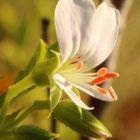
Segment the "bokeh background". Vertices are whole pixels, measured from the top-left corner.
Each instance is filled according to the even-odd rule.
[[[19,71],[23,69],[27,64],[32,56],[37,47],[39,40],[43,35],[44,33],[47,35],[46,39],[48,44],[51,44],[56,41],[56,37],[54,25],[54,20],[53,15],[57,0],[0,0],[0,96],[7,89],[8,85],[13,83]],[[121,38],[119,44],[118,55],[117,59],[112,59],[116,65],[116,71],[120,73],[120,78],[119,78],[113,82],[113,86],[117,93],[119,98],[117,102],[111,103],[108,104],[103,111],[102,120],[103,122],[112,133],[114,137],[110,140],[140,140],[140,0],[133,0],[133,2],[126,19],[125,27],[121,33]],[[36,99],[45,99],[45,92],[46,92],[44,88],[37,88],[11,106],[11,111],[18,107],[22,105],[28,106]],[[42,111],[40,112],[35,112],[26,119],[21,123],[25,123],[35,124],[47,129],[49,129],[50,125],[47,116],[48,111]],[[61,135],[60,140],[65,140],[69,137],[71,138],[68,140],[78,140],[78,134],[62,124],[58,123],[57,127],[58,131]],[[98,3],[101,2],[96,0],[96,4],[100,4]]]

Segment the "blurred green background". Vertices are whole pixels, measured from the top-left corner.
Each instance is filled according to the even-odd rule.
[[[53,15],[57,0],[0,0],[0,94],[7,89],[7,86],[13,82],[19,71],[25,67],[32,56],[42,35],[42,20],[49,20],[49,25],[47,33],[48,39],[48,44],[51,44],[56,41],[56,37],[55,32]],[[103,117],[103,121],[107,128],[112,132],[113,136],[112,140],[140,140],[140,75],[140,0],[134,0],[134,2],[127,21],[127,25],[123,37],[119,53],[119,57],[117,66],[117,70],[120,74],[120,78],[114,81],[113,85],[118,95],[119,99],[116,103],[110,103],[105,109]],[[19,106],[24,105],[29,105],[35,99],[45,99],[45,89],[39,88],[33,91],[15,104],[12,105],[11,110],[13,110]],[[49,121],[47,117],[47,111],[40,112],[35,112],[22,123],[30,123],[38,125],[44,128],[49,129]],[[61,140],[66,140],[69,135],[71,140],[77,140],[78,136],[76,132],[74,132],[62,124],[58,124],[58,132],[61,133]]]

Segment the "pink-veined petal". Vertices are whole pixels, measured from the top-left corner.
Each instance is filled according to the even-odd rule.
[[[97,8],[96,15],[97,28],[96,31],[97,31],[96,38],[97,38],[96,42],[97,48],[93,55],[86,61],[86,65],[88,69],[94,68],[95,67],[104,61],[111,53],[114,47],[118,36],[119,26],[120,19],[120,15],[118,10],[109,6],[106,2],[102,2],[102,4]]]
[[[102,94],[98,92],[97,92],[96,88],[97,90],[97,86],[93,86],[85,83],[72,83],[74,87],[75,86],[76,87],[87,94],[98,99],[105,101],[113,101],[117,100],[117,96],[114,92],[112,93],[116,95],[112,95],[109,91],[105,93],[107,94]]]
[[[66,81],[64,77],[63,77],[59,74],[55,74],[54,77],[54,79],[57,84],[70,98],[76,105],[82,108],[89,110],[94,109],[93,107],[88,107],[80,98],[80,97],[75,94],[72,90],[72,85],[68,82]]]
[[[62,57],[62,61],[64,62],[70,57],[72,57],[79,53],[79,55],[82,55],[89,51],[89,50],[93,44],[94,33],[95,23],[95,7],[93,2],[91,1],[93,0],[59,0],[55,10],[55,23],[57,36],[60,48],[61,55]]]

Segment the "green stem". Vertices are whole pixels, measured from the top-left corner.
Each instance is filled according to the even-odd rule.
[[[20,93],[35,85],[35,84],[32,79],[32,75],[30,73],[29,75],[25,77],[25,78],[11,86],[10,86],[8,90],[5,98],[4,103],[1,109],[2,114],[5,114],[7,110],[7,109],[10,104],[12,100],[13,99]]]

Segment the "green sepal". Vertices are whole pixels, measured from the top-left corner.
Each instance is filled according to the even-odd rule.
[[[59,102],[61,98],[62,94],[62,90],[61,90],[56,86],[54,86],[50,91],[50,116],[51,114]]]
[[[69,100],[66,100],[59,103],[54,110],[54,115],[55,113],[56,118],[69,127],[81,134],[84,135],[90,136],[96,138],[104,138],[111,137],[111,134],[101,122],[92,114],[88,111],[86,110],[82,110],[82,120],[79,116],[79,112],[75,104]]]
[[[80,97],[80,93],[78,89],[76,87],[72,87],[72,89],[75,94]],[[78,106],[77,107],[77,108],[79,112],[81,118],[82,120],[82,108]]]
[[[52,50],[59,53],[60,52],[58,42],[55,42],[55,43],[50,46],[49,45],[47,56],[48,59],[52,57],[53,57],[53,55]]]
[[[57,69],[60,64],[60,57],[59,53],[55,52],[56,51],[51,50],[51,52],[53,55],[54,56],[48,59],[48,60],[37,65],[33,71],[33,74],[32,72],[34,82],[39,86],[49,85],[48,86],[50,85],[49,77],[50,78],[53,72]]]

